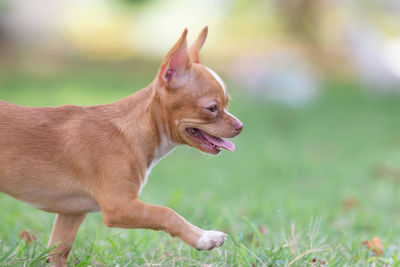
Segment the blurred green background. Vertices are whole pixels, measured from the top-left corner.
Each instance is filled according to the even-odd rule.
[[[148,0],[124,1],[98,0],[70,1],[0,0],[0,99],[25,106],[53,106],[65,104],[90,105],[111,102],[133,93],[151,82],[163,57],[181,34],[184,26],[189,28],[189,42],[193,41],[204,25],[209,25],[209,36],[202,53],[203,62],[218,72],[226,81],[231,96],[230,109],[244,124],[244,131],[234,140],[237,150],[233,153],[223,151],[218,157],[210,157],[187,147],[180,147],[155,167],[140,198],[146,202],[170,206],[201,228],[226,230],[231,237],[223,248],[212,252],[196,252],[165,234],[141,230],[105,229],[100,214],[91,214],[81,228],[73,252],[72,263],[84,265],[148,264],[152,263],[194,265],[209,264],[246,265],[250,264],[282,266],[296,259],[296,263],[331,265],[378,263],[396,265],[400,252],[400,97],[400,4],[397,0],[374,1],[284,0],[164,1]],[[54,216],[34,209],[0,193],[0,263],[12,266],[26,262],[32,264],[44,264],[41,259]],[[379,236],[384,244],[384,253],[378,257],[360,243]],[[21,242],[18,234],[26,229],[37,236],[36,249]],[[303,254],[316,248],[322,251]]]

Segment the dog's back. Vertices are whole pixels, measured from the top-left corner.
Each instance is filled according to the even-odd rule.
[[[83,124],[85,111],[82,107],[70,106],[36,108],[24,107],[0,101],[0,190],[14,197],[31,204],[35,207],[50,211],[56,208],[60,208],[57,202],[65,202],[63,198],[68,198],[72,197],[78,200],[86,197],[86,193],[78,190],[80,181],[76,179],[75,171],[71,163],[70,157],[66,157],[68,150],[72,149],[80,134],[77,130],[80,124]],[[97,204],[89,200],[91,208]],[[67,211],[69,207],[63,207]],[[70,201],[69,205],[74,206]]]

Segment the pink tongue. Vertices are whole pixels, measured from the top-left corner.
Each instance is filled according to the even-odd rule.
[[[202,131],[201,132],[206,139],[213,144],[228,150],[230,151],[234,151],[235,150],[235,146],[234,143],[230,142],[231,141],[224,140],[220,138],[215,137],[206,133],[207,132]]]

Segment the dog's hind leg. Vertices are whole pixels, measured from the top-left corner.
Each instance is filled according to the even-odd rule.
[[[52,263],[57,267],[62,267],[67,266],[67,259],[72,247],[75,237],[80,225],[86,217],[86,212],[81,214],[57,214],[55,219],[48,246],[49,247],[56,245],[58,246],[52,251],[50,256],[47,258],[47,262]]]

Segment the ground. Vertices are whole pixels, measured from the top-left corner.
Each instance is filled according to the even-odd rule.
[[[164,233],[146,230],[108,229],[102,224],[101,213],[90,214],[79,231],[70,260],[75,266],[126,266],[152,264],[178,266],[264,265],[273,266],[367,265],[372,264],[397,266],[400,255],[400,97],[384,96],[364,92],[355,82],[339,82],[331,80],[324,83],[323,90],[314,102],[304,107],[287,107],[262,100],[249,98],[244,91],[228,81],[231,98],[230,111],[242,120],[245,126],[242,134],[235,139],[236,152],[223,151],[218,157],[208,156],[187,147],[179,147],[155,167],[140,198],[146,202],[169,206],[193,223],[204,229],[224,230],[230,236],[223,247],[212,251],[197,251]],[[18,72],[0,74],[0,99],[24,105],[37,106],[51,106],[68,103],[85,105],[106,103],[123,97],[148,84],[156,70],[148,71],[91,70],[79,69],[47,75]],[[40,211],[0,193],[0,266],[45,266],[46,246],[54,215]],[[360,243],[378,236],[383,244],[383,254],[379,255]],[[37,239],[29,244],[19,236],[24,231],[34,234]]]

